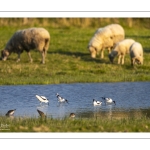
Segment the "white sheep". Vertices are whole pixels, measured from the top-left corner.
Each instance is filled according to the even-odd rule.
[[[46,29],[42,28],[27,28],[29,29],[20,30],[14,33],[13,35],[7,43],[5,49],[1,51],[2,56],[2,60],[7,60],[7,57],[13,52],[18,54],[18,57],[17,62],[20,61],[20,57],[21,53],[25,50],[28,54],[31,63],[32,61],[31,55],[29,50],[36,49],[41,52],[42,56],[42,63],[45,63],[45,59],[47,51],[49,47],[50,39],[50,35],[48,31]]]
[[[116,45],[109,55],[108,55],[111,62],[113,63],[114,58],[117,56],[118,58],[118,64],[122,64],[123,66],[124,62],[124,58],[126,54],[129,54],[129,50],[131,45],[135,42],[133,39],[125,39],[121,41],[116,44]]]
[[[102,58],[104,58],[104,50],[108,48],[109,54],[111,50],[116,44],[116,43],[124,39],[125,35],[125,33],[123,27],[118,24],[110,24],[112,25],[108,25],[102,28],[100,28],[95,32],[88,45],[88,50],[90,51],[92,59],[93,57],[94,59],[99,52],[101,53],[100,56]]]
[[[132,44],[129,51],[130,51],[131,65],[133,66],[135,64],[141,64],[142,66],[143,62],[143,49],[142,45],[138,42],[136,42]]]

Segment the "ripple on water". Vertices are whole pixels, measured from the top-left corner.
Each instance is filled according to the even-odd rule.
[[[150,82],[121,82],[117,83],[86,83],[64,84],[40,85],[29,85],[7,86],[0,86],[1,96],[0,107],[1,105],[0,114],[5,115],[8,110],[12,109],[16,109],[15,116],[23,116],[36,117],[38,116],[37,109],[41,110],[50,117],[55,118],[60,118],[69,117],[70,113],[75,113],[77,117],[84,117],[88,118],[95,117],[111,117],[132,116],[139,116],[143,114],[150,116],[150,99],[149,101],[150,94],[149,90]],[[101,97],[110,97],[116,101],[116,105],[112,105],[108,106],[103,103],[101,106],[92,106],[93,99],[102,101]],[[36,94],[45,96],[50,100],[49,107],[46,103],[41,105],[35,96]],[[57,102],[56,93],[58,93],[69,101],[69,104],[65,103],[60,104]]]

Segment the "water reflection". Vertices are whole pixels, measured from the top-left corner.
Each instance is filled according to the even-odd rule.
[[[98,110],[97,108],[97,111],[92,111],[94,112],[91,111],[78,113],[80,114],[77,115],[81,117],[79,118],[98,118],[96,119],[100,118],[99,119],[103,118],[112,119],[130,118],[140,118],[146,116],[144,117],[150,118],[150,108],[148,109],[138,110],[140,109],[136,110],[138,109],[128,111],[126,110],[127,111],[118,110],[112,111],[111,107],[110,106],[110,110],[106,111],[100,109]]]
[[[149,90],[150,86],[150,82],[125,82],[121,83],[83,83],[67,84],[45,85],[36,85],[14,86],[0,86],[0,92],[1,96],[0,103],[0,114],[5,115],[8,110],[12,109],[16,109],[15,116],[38,117],[37,109],[38,109],[45,113],[48,117],[57,118],[61,118],[68,117],[71,112],[75,113],[77,118],[93,118],[91,117],[100,118],[110,118],[110,119],[114,118],[118,119],[124,117],[140,117],[143,115],[150,117],[150,102],[149,100],[150,94]],[[99,106],[93,106],[93,99],[97,100],[102,101],[101,97],[106,97],[110,97],[116,101],[116,105],[106,105],[103,103]],[[43,95],[47,97],[50,101],[50,105],[44,104],[40,104],[35,96],[36,94]],[[69,103],[58,103],[56,96],[57,92],[65,96],[66,99],[68,99]]]

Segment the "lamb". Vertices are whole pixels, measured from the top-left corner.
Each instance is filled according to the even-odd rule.
[[[18,54],[18,57],[17,62],[21,61],[20,60],[20,57],[21,53],[25,50],[27,53],[31,63],[32,61],[32,60],[30,52],[31,49],[36,49],[41,52],[42,56],[42,61],[43,65],[45,63],[45,59],[47,51],[49,47],[50,39],[50,35],[48,31],[46,29],[42,28],[27,28],[29,29],[19,30],[13,34],[13,35],[7,43],[4,50],[3,49],[1,53],[2,59],[3,61],[7,60],[8,56],[13,52]]]
[[[102,58],[104,58],[104,50],[107,49],[108,49],[109,53],[110,53],[112,48],[116,45],[116,43],[124,39],[125,37],[125,33],[123,27],[118,24],[110,24],[112,25],[108,25],[102,28],[100,28],[95,32],[93,36],[89,42],[88,47],[88,51],[89,49],[92,58],[95,58],[96,56],[99,52],[101,53],[100,56]]]
[[[118,64],[122,64],[123,66],[124,62],[124,58],[126,54],[129,54],[129,49],[131,45],[135,42],[133,39],[125,39],[121,41],[116,44],[116,45],[109,55],[108,55],[111,62],[112,64],[113,62],[115,57],[117,56],[118,58]]]
[[[142,66],[143,62],[143,50],[142,45],[138,42],[136,42],[132,44],[129,51],[130,51],[131,65],[132,66],[134,66],[136,64],[141,64]]]

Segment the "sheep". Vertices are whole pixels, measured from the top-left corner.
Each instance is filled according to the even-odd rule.
[[[20,30],[16,31],[7,43],[4,50],[1,51],[2,60],[7,60],[8,56],[13,52],[18,54],[18,57],[17,62],[21,61],[20,60],[20,57],[21,53],[25,50],[27,53],[31,63],[32,61],[32,60],[30,52],[31,49],[36,49],[41,52],[42,56],[42,61],[43,65],[45,63],[45,59],[47,51],[49,47],[50,39],[50,35],[48,31],[46,29],[42,28],[36,28],[32,27],[34,28],[23,29],[25,30]]]
[[[101,53],[101,58],[105,57],[104,56],[103,51],[105,48],[108,48],[109,51],[111,46],[112,47],[113,46],[113,42],[111,37],[110,34],[111,36],[111,31],[109,29],[99,28],[95,33],[93,37],[90,41],[88,47],[91,54],[91,57],[94,58],[96,57],[96,53],[97,55],[100,51]]]
[[[108,54],[110,62],[113,63],[114,58],[117,56],[118,58],[118,64],[122,64],[123,66],[124,62],[124,58],[126,54],[129,54],[129,49],[131,45],[135,42],[133,39],[125,39],[121,41],[116,44],[116,45],[109,55]]]
[[[142,66],[143,62],[143,50],[142,45],[138,42],[136,42],[132,44],[129,51],[130,51],[131,65],[132,66],[134,66],[134,64],[141,64]]]
[[[116,45],[116,43],[124,39],[125,37],[125,33],[123,27],[118,24],[110,24],[112,25],[108,25],[102,28],[100,28],[96,31],[91,39],[88,44],[88,49],[90,52],[92,59],[93,57],[94,59],[99,52],[102,54],[100,54],[100,58],[104,58],[104,50],[107,49],[108,49],[109,53],[110,53],[112,48]]]

